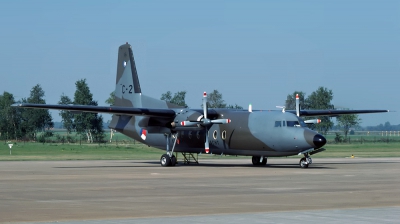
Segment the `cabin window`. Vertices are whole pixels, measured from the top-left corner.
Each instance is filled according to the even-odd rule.
[[[221,134],[221,137],[224,141],[226,138],[226,130],[224,130]]]
[[[216,140],[218,135],[217,130],[214,130],[213,134],[213,138]]]
[[[192,130],[191,132],[190,130],[188,136],[190,140],[192,137]]]
[[[281,126],[281,121],[275,121],[275,126],[273,127],[281,127],[282,125]]]
[[[196,134],[198,140],[199,138],[200,140],[200,132],[198,130]]]

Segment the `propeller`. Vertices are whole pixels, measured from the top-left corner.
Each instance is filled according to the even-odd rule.
[[[296,114],[299,118],[300,112],[299,100],[299,96],[297,93],[296,96]],[[321,120],[319,119],[314,119],[310,120],[305,120],[304,123],[309,124],[316,124],[321,123]]]
[[[207,98],[207,94],[205,91],[203,94],[203,116],[198,118],[197,121],[182,121],[178,124],[183,127],[201,127],[205,128],[206,133],[205,134],[205,152],[209,154],[209,138],[208,136],[210,127],[214,124],[227,124],[231,122],[231,120],[229,119],[212,119],[212,120],[208,118],[208,109]]]
[[[209,128],[212,124],[208,118],[207,117],[208,108],[207,101],[207,94],[205,91],[203,94],[203,120],[202,124],[205,128],[206,129],[205,138],[205,152],[208,153],[209,153],[209,141],[208,137],[209,133]]]
[[[300,115],[300,101],[299,94],[296,94],[296,114],[298,118]],[[317,124],[321,123],[321,119],[314,119],[312,120],[305,120],[304,123],[309,124]]]

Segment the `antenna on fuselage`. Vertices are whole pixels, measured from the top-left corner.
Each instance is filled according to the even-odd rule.
[[[285,113],[285,108],[287,107],[283,106],[276,106],[277,108],[281,108],[282,109],[282,113]]]

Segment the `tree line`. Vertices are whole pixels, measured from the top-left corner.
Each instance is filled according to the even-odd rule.
[[[367,125],[366,130],[371,131],[399,131],[400,129],[400,124],[398,125],[391,125],[389,121],[388,121],[386,122],[384,123],[386,124],[380,124],[376,126],[368,126]],[[360,129],[363,130],[363,128]]]
[[[0,137],[4,139],[16,139],[21,138],[36,139],[38,132],[43,132],[53,127],[53,123],[51,115],[47,110],[37,110],[18,108],[11,107],[12,104],[17,103],[32,103],[45,104],[44,96],[44,92],[40,85],[38,84],[31,89],[29,97],[16,101],[12,93],[4,92],[0,97]]]
[[[17,101],[11,93],[5,91],[0,97],[0,139],[20,139],[37,141],[39,132],[44,133],[39,137],[49,137],[53,135],[52,129],[54,125],[51,115],[48,110],[20,108],[11,107],[12,104],[19,103],[47,104],[44,98],[45,93],[39,83],[31,89],[29,98],[23,98]],[[63,125],[69,134],[73,132],[82,135],[86,135],[88,142],[95,142],[103,141],[104,137],[103,124],[103,120],[102,116],[95,113],[75,113],[68,111],[60,111],[59,113],[62,119]],[[93,96],[86,82],[86,79],[82,79],[75,82],[76,89],[73,100],[69,97],[63,94],[60,97],[58,104],[98,105],[97,101],[93,100]]]

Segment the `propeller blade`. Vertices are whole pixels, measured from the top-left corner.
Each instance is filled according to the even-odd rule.
[[[311,120],[305,120],[304,123],[309,124],[316,124],[321,123],[321,120],[319,119],[315,119]]]
[[[183,121],[179,123],[182,125],[180,126],[186,126],[190,127],[192,126],[196,126],[201,123],[197,121]]]
[[[216,124],[227,124],[231,122],[231,120],[229,119],[214,119],[216,120],[211,120],[211,123]]]
[[[203,105],[204,119],[207,119],[207,113],[208,109],[207,104],[207,94],[205,91],[203,94]]]
[[[299,100],[299,96],[297,93],[296,95],[296,114],[298,118],[300,114],[300,112]]]
[[[209,141],[208,136],[209,132],[207,127],[206,129],[205,136],[205,152],[208,153],[209,153]]]

